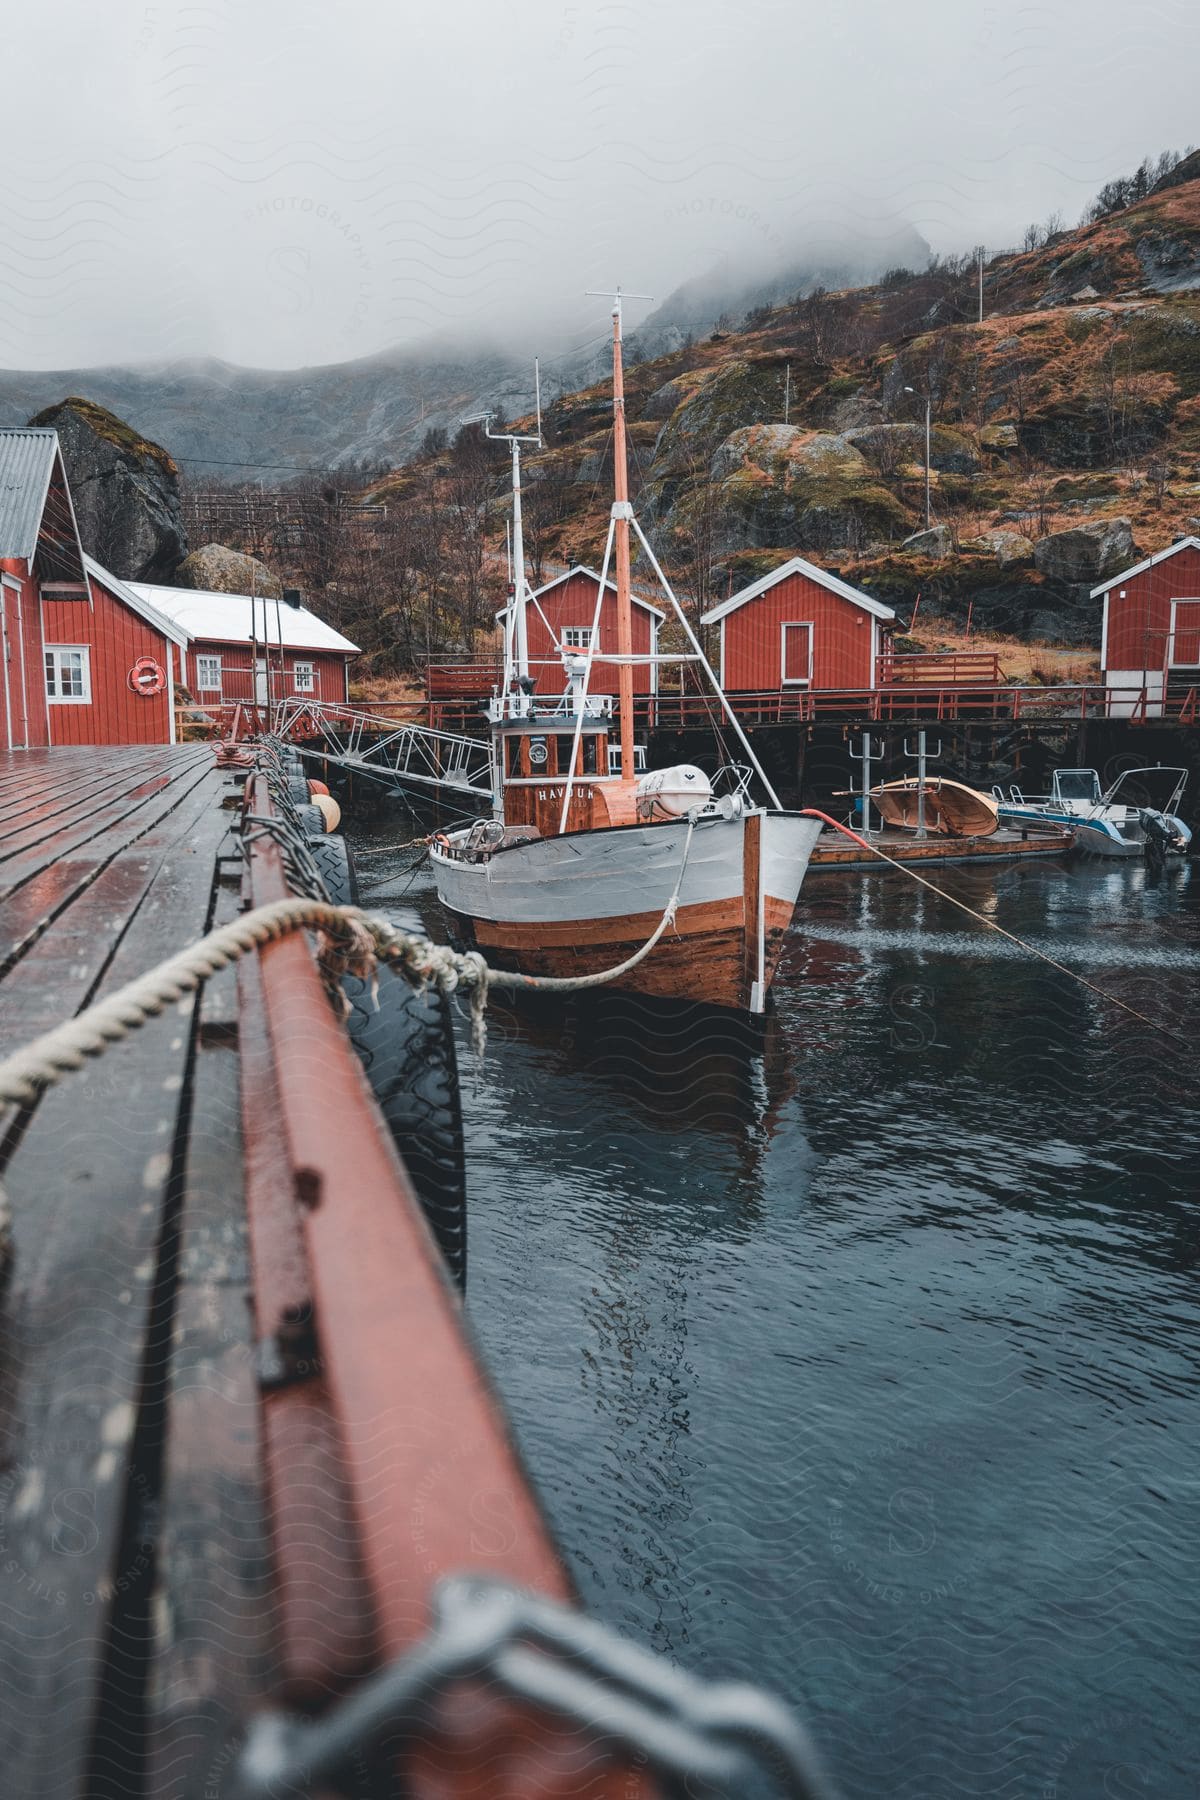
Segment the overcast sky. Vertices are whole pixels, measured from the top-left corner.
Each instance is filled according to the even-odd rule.
[[[268,367],[339,361],[440,332],[496,333],[528,353],[584,340],[604,315],[581,291],[620,282],[659,297],[721,258],[757,271],[796,258],[807,234],[839,228],[867,246],[909,222],[938,250],[1013,244],[1029,222],[1059,208],[1071,224],[1099,185],[1152,151],[1200,140],[1200,7],[1178,0],[1142,7],[1102,0],[1006,5],[996,0],[864,0],[840,6],[793,0],[600,0],[597,5],[528,0],[360,0],[346,7],[306,0],[54,0],[6,12],[0,363],[32,369],[202,354]]]

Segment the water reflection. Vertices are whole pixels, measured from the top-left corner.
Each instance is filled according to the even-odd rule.
[[[599,1613],[696,1668],[763,1681],[802,1706],[850,1794],[913,1793],[935,1800],[1134,1791],[1189,1792],[1186,1720],[1200,1670],[1200,1605],[1192,1577],[1200,1504],[1196,1393],[1195,1024],[1200,983],[1200,891],[1185,866],[1153,883],[1140,866],[1036,863],[1001,869],[941,868],[932,880],[1188,1041],[1134,1021],[1068,975],[1031,960],[900,876],[827,875],[806,885],[761,1037],[700,1017],[663,1023],[636,1002],[490,1007],[491,1044],[480,1069],[462,1055],[471,1175],[471,1318],[584,1596]],[[415,902],[436,930],[436,909],[417,881]]]

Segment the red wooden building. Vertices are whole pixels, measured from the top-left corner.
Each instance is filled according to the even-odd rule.
[[[868,690],[877,687],[882,655],[895,618],[893,610],[798,556],[733,595],[704,615],[703,624],[720,626],[719,678],[727,693],[771,693],[783,690]]]
[[[174,739],[170,652],[179,635],[168,621],[82,551],[56,432],[45,427],[0,431],[0,750],[63,744],[167,743]]]
[[[526,607],[530,671],[540,695],[561,695],[568,686],[561,651],[564,647],[586,656],[595,619],[600,576],[590,568],[576,567],[536,590]],[[603,652],[617,650],[616,582],[606,580],[589,685],[591,694],[617,693],[618,664],[605,660]],[[634,656],[657,657],[659,631],[666,614],[636,594],[632,595],[632,640]],[[657,663],[651,660],[633,664],[634,693],[646,694],[658,692]],[[507,622],[508,608],[496,616],[502,626]]]
[[[1200,538],[1189,535],[1093,589],[1092,598],[1103,598],[1101,641],[1101,669],[1109,694],[1109,714],[1121,717],[1144,711],[1146,716],[1163,716],[1165,700],[1177,690],[1200,685]]]
[[[180,636],[173,672],[176,680],[199,704],[216,705],[241,701],[262,704],[295,697],[340,704],[348,700],[348,664],[359,648],[293,598],[281,600],[132,583],[133,592],[171,621]]]

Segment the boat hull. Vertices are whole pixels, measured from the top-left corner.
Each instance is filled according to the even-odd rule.
[[[686,820],[566,834],[512,847],[472,865],[434,848],[432,860],[440,899],[458,942],[481,951],[493,965],[535,976],[591,975],[620,964],[641,948],[658,926],[680,874],[687,838]],[[691,837],[675,920],[645,959],[610,985],[617,990],[761,1013],[821,822],[794,815],[754,811],[738,818],[700,818]]]

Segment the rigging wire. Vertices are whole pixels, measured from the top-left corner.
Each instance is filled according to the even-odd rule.
[[[817,818],[925,888],[1030,955],[1075,981],[1107,1003],[1120,1009],[1147,1026],[1191,1047],[1190,1040],[1181,1032],[1146,1015],[1072,969],[998,924],[976,909],[918,874],[906,864],[891,857],[851,828],[816,808],[804,808],[800,816]]]

